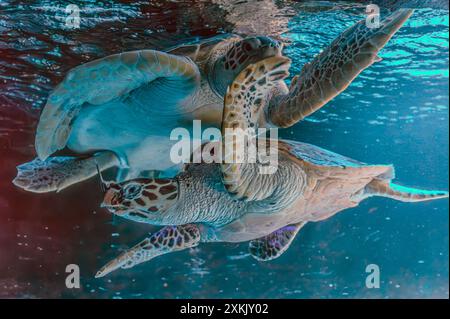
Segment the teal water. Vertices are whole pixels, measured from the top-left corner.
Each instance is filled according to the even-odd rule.
[[[291,75],[299,73],[302,66],[349,26],[364,17],[364,5],[347,2],[322,2],[274,5],[269,1],[252,6],[252,1],[230,7],[221,1],[203,2],[150,2],[77,1],[82,9],[81,29],[69,30],[63,27],[65,1],[41,1],[22,4],[16,1],[0,1],[0,228],[0,297],[168,298],[449,298],[449,214],[448,200],[419,203],[402,203],[383,198],[372,198],[323,222],[306,224],[288,250],[280,259],[264,263],[257,262],[247,253],[247,243],[235,244],[214,243],[178,253],[162,256],[127,271],[119,270],[104,278],[94,280],[93,275],[104,263],[157,228],[112,218],[110,214],[98,207],[102,197],[94,180],[58,194],[38,195],[22,192],[9,183],[15,175],[15,166],[34,157],[33,143],[36,120],[50,90],[70,68],[95,58],[118,52],[143,48],[164,48],[179,43],[230,32],[246,34],[262,33],[282,39],[286,44],[284,53],[293,60]],[[395,165],[398,184],[419,188],[449,190],[449,132],[449,15],[447,9],[420,8],[380,53],[382,60],[363,72],[347,90],[306,120],[280,133],[281,137],[310,143],[367,163]],[[65,264],[77,263],[81,270],[81,288],[71,290],[64,287]],[[380,267],[381,284],[379,289],[366,289],[366,267],[371,263]]]

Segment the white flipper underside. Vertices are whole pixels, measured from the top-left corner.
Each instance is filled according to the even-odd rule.
[[[92,105],[100,105],[121,98],[126,98],[128,94],[140,87],[162,78],[166,83],[170,83],[171,94],[181,98],[189,95],[199,85],[200,75],[198,68],[190,59],[152,50],[140,50],[113,55],[81,65],[71,70],[60,84],[54,90],[49,97],[40,118],[37,130],[35,145],[38,156],[42,161],[54,152],[65,147],[69,138],[73,121],[85,103]],[[162,84],[154,82],[158,85]]]

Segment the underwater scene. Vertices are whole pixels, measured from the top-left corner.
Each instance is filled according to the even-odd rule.
[[[93,298],[118,299],[233,298],[346,299],[449,298],[449,18],[447,1],[280,1],[263,0],[157,1],[118,0],[92,1],[30,1],[0,0],[0,298]],[[263,175],[256,164],[169,164],[174,142],[168,138],[174,128],[183,127],[191,134],[194,120],[202,120],[202,128],[255,127],[278,127],[277,172]]]

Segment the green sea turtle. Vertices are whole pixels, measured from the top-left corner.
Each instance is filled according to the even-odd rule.
[[[323,220],[346,208],[357,206],[360,201],[372,196],[381,196],[408,202],[423,201],[448,197],[448,193],[443,191],[424,191],[400,186],[390,182],[394,177],[394,168],[389,165],[368,165],[309,144],[291,141],[279,141],[276,147],[278,151],[278,169],[272,174],[260,174],[261,163],[242,162],[187,164],[184,171],[171,179],[139,179],[118,183],[105,183],[106,193],[102,205],[116,215],[139,222],[166,226],[104,266],[95,276],[101,277],[118,268],[129,268],[160,255],[196,246],[201,242],[249,242],[250,254],[258,260],[270,260],[278,257],[287,249],[297,233],[306,223]],[[224,100],[223,133],[228,129],[258,127],[259,112],[264,112],[256,101],[267,94],[283,78],[288,75],[289,59],[282,57],[271,57],[248,67],[238,75],[229,88]],[[220,147],[224,158],[235,158],[238,147],[227,148],[224,142]]]
[[[166,171],[174,167],[176,171],[181,165],[176,166],[170,159],[170,149],[176,142],[169,139],[172,129],[179,126],[191,128],[193,118],[217,127],[222,123],[223,103],[223,94],[238,72],[251,63],[269,56],[280,56],[280,47],[277,42],[265,37],[254,37],[247,39],[232,37],[222,41],[216,40],[202,45],[181,47],[169,53],[145,50],[117,54],[79,66],[70,71],[62,83],[52,92],[43,111],[37,128],[36,141],[37,160],[18,166],[18,176],[12,181],[18,186],[33,192],[58,191],[70,185],[96,175],[96,164],[103,170],[115,166],[120,168],[117,181],[146,176],[145,172],[151,170]],[[258,123],[260,127],[289,127],[320,108],[348,87],[358,74],[378,60],[377,54],[409,17],[413,11],[402,9],[390,15],[376,28],[368,28],[363,20],[346,30],[312,61],[304,66],[300,74],[294,77],[289,87],[280,80],[260,102],[264,111],[259,113]],[[49,157],[52,153],[65,147],[81,155],[76,157],[59,156]]]
[[[197,44],[179,46],[164,52],[152,50],[141,50],[116,54],[81,65],[69,71],[65,78],[51,93],[40,117],[36,134],[35,146],[38,158],[28,163],[18,166],[18,174],[13,183],[31,192],[59,191],[73,184],[84,180],[96,174],[96,164],[103,170],[115,166],[119,166],[118,180],[140,176],[145,169],[163,171],[175,165],[167,155],[173,142],[169,138],[172,129],[186,124],[195,119],[214,125],[220,124],[225,90],[237,74],[248,65],[264,58],[281,54],[282,44],[268,37],[260,36],[243,38],[236,35],[227,35],[205,40]],[[80,156],[50,156],[55,152],[66,147]]]

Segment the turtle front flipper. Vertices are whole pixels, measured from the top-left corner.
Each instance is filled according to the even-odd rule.
[[[345,31],[312,61],[304,66],[299,76],[293,78],[288,95],[276,96],[271,100],[266,120],[279,127],[288,127],[296,123],[319,109],[347,88],[360,73],[379,59],[377,55],[390,39],[412,14],[413,10],[405,9],[399,9],[384,20],[378,28],[369,28],[364,20],[359,22]]]
[[[197,246],[200,241],[200,231],[197,226],[190,224],[185,225],[173,226],[166,226],[157,232],[123,253],[108,263],[97,272],[95,276],[97,278],[102,277],[115,270],[121,268],[125,269],[133,267],[139,264],[150,260],[157,256],[172,252],[178,251]]]
[[[223,182],[228,192],[238,198],[245,198],[249,200],[263,199],[268,195],[266,191],[261,185],[272,185],[273,183],[255,180],[265,176],[258,173],[258,164],[248,162],[250,147],[255,144],[253,139],[256,135],[263,103],[270,91],[277,86],[277,82],[287,77],[290,64],[290,59],[283,57],[275,56],[250,65],[239,74],[228,88],[224,101],[224,108],[222,124],[223,141],[222,146],[223,162],[221,166]]]
[[[152,97],[153,101],[164,100],[164,111],[169,112],[166,103],[182,100],[194,92],[200,82],[200,72],[194,62],[187,58],[153,50],[138,50],[116,54],[81,65],[71,70],[60,84],[51,93],[41,115],[37,129],[35,145],[38,156],[43,161],[54,152],[65,147],[69,139],[74,120],[84,105],[101,105],[117,99],[123,100],[130,98],[141,107],[151,107],[152,103],[143,103],[138,99],[143,95],[147,97],[153,93],[160,94]]]
[[[55,191],[58,192],[67,187],[96,175],[99,169],[101,171],[107,169],[118,164],[118,160],[112,152],[103,151],[98,153],[91,157],[83,158],[66,156],[50,157],[45,160],[41,160],[37,158],[32,161],[17,166],[18,173],[13,182],[16,186],[28,191],[38,193],[42,193]]]
[[[307,222],[300,222],[292,225],[288,225],[264,237],[260,238],[250,241],[249,246],[249,250],[251,255],[256,259],[260,261],[267,261],[275,259],[282,255],[289,247],[296,235],[299,231]]]

